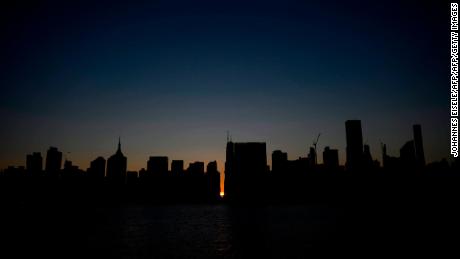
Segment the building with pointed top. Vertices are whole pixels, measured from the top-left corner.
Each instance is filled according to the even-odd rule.
[[[125,183],[127,168],[127,159],[123,154],[121,150],[121,143],[119,138],[118,147],[118,148],[115,154],[110,157],[107,161],[107,177],[109,182],[114,183],[121,184]]]

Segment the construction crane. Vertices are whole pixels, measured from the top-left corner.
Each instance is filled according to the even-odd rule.
[[[315,153],[315,164],[317,164],[317,144],[319,140],[321,133],[319,133],[316,139],[316,140],[313,141],[313,145]]]

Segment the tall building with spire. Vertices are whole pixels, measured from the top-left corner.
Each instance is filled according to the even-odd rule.
[[[110,182],[114,183],[121,184],[125,183],[127,168],[127,159],[123,154],[121,150],[121,142],[119,137],[118,148],[115,154],[110,157],[107,161],[107,177]]]

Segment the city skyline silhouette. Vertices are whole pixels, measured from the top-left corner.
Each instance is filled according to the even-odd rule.
[[[458,258],[459,231],[460,160],[450,154],[451,140],[455,145],[455,100],[456,75],[455,34],[458,5],[444,1],[232,0],[43,0],[39,1],[1,1],[0,6],[0,176],[0,258],[7,258],[237,258],[404,257]]]
[[[6,4],[5,9],[5,39],[2,43],[3,71],[1,80],[0,111],[3,126],[0,130],[0,168],[24,163],[24,153],[39,150],[43,152],[50,146],[58,146],[70,160],[84,168],[97,156],[109,157],[115,140],[120,136],[125,140],[124,150],[130,157],[128,170],[140,170],[149,155],[165,155],[189,162],[217,160],[221,171],[225,156],[221,146],[225,144],[225,132],[230,131],[236,141],[266,141],[268,150],[283,149],[293,158],[303,155],[318,134],[323,133],[317,147],[333,146],[341,150],[346,148],[342,120],[356,118],[363,120],[365,138],[373,154],[380,152],[380,141],[386,142],[390,155],[398,155],[400,143],[411,137],[411,130],[406,126],[418,123],[425,126],[425,153],[429,163],[449,156],[448,125],[449,104],[445,101],[448,94],[448,65],[449,33],[443,4],[427,3],[412,4],[404,3],[375,5],[355,2],[322,4],[290,1],[281,4],[269,1],[213,3],[209,0],[197,3],[111,3],[109,8],[103,3],[45,1],[35,5]],[[339,160],[344,163],[346,154],[339,152]]]
[[[317,143],[321,134],[321,132],[315,141],[311,142],[313,143],[309,146],[306,142],[306,150],[302,155],[308,154],[309,150],[311,152],[310,148],[313,148]],[[338,156],[338,157],[339,165],[344,165],[346,161],[340,161],[343,159],[339,159],[339,157],[347,157],[347,150],[345,147],[344,153],[337,153],[342,155]],[[64,156],[64,160],[71,160],[70,156],[71,152],[67,152],[63,151]],[[358,126],[359,130],[358,135],[363,135],[361,129],[361,120],[351,120],[350,122],[356,121],[360,124]],[[380,141],[379,149],[381,157],[383,156],[382,145],[387,143]],[[421,138],[421,125],[415,123],[414,127],[417,127],[419,132],[419,138]],[[227,131],[227,142],[232,141],[233,137],[231,136],[229,131]],[[121,142],[121,138],[119,135],[118,140],[118,145],[117,152],[121,150],[120,148]],[[318,164],[318,161],[324,163],[323,157],[317,156],[316,161]],[[445,157],[441,157],[441,161],[443,159],[451,160],[450,155]],[[357,146],[363,146],[363,142],[362,138]],[[397,155],[399,152],[388,153],[386,150],[387,154],[393,155]],[[436,162],[436,160],[429,158],[428,161],[431,162]],[[419,139],[418,144],[420,146],[423,140]],[[330,148],[331,145],[324,145],[324,148]],[[32,155],[41,152],[37,152],[28,152]],[[9,166],[15,166],[10,164],[5,167],[1,168],[0,169],[4,169]],[[423,163],[425,164],[425,155],[423,154]],[[146,166],[144,166],[135,170],[140,170]],[[268,165],[271,165],[271,160],[269,160]],[[57,148],[54,146],[50,146],[50,148]],[[398,150],[398,148],[393,148],[393,150]],[[383,159],[378,159],[381,163]],[[326,137],[323,135],[322,140]],[[421,148],[423,153],[423,145]],[[27,164],[27,160],[24,164],[25,165]],[[159,153],[162,151],[155,151]],[[87,163],[90,164],[91,160]],[[418,138],[414,136],[414,139]],[[61,161],[62,159],[62,153],[61,155]],[[209,161],[215,161],[214,159]],[[241,142],[240,140],[236,142]],[[366,141],[366,145],[368,145]],[[279,148],[275,149],[278,150]],[[402,147],[402,145],[399,146]]]
[[[224,170],[220,170],[216,160],[209,162],[205,172],[205,163],[197,161],[189,163],[185,168],[184,161],[172,158],[171,163],[168,156],[149,156],[146,166],[136,171],[128,170],[128,159],[122,152],[121,138],[119,136],[116,152],[106,159],[100,155],[92,161],[87,169],[81,169],[65,156],[63,160],[63,153],[57,147],[50,147],[46,154],[46,159],[42,157],[40,152],[32,152],[26,156],[26,164],[17,166],[12,166],[0,171],[3,180],[15,179],[15,177],[23,177],[30,178],[32,184],[38,179],[42,178],[46,181],[63,181],[67,179],[74,181],[86,178],[85,182],[102,184],[105,182],[111,185],[140,184],[149,190],[154,190],[159,195],[169,193],[174,189],[178,197],[192,193],[205,191],[210,193],[198,195],[199,199],[224,197],[230,200],[263,200],[265,195],[276,192],[277,187],[266,183],[278,178],[282,181],[294,177],[305,177],[319,173],[329,177],[331,172],[346,175],[347,173],[368,175],[364,177],[375,177],[376,172],[390,177],[399,172],[401,177],[408,173],[421,173],[438,169],[443,172],[451,168],[458,168],[458,159],[449,163],[444,159],[426,164],[426,158],[424,153],[422,128],[420,124],[413,125],[413,138],[402,145],[398,157],[388,153],[386,143],[380,143],[381,154],[371,154],[369,145],[363,142],[363,134],[361,120],[347,120],[345,124],[346,140],[346,161],[343,165],[339,161],[339,150],[327,145],[322,153],[317,150],[317,146],[321,133],[309,148],[309,152],[293,160],[288,158],[288,153],[278,149],[272,151],[270,165],[265,142],[233,142],[231,135],[227,133],[226,159],[224,165]],[[298,185],[295,189],[303,191],[304,187]],[[293,188],[291,183],[286,183],[289,187],[282,188]],[[322,157],[322,163],[318,163],[318,157]],[[196,185],[188,191],[189,185]],[[297,182],[306,181],[299,178]]]

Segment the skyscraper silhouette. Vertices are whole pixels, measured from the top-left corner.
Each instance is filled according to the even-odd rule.
[[[127,159],[123,154],[121,150],[121,143],[119,138],[118,147],[118,148],[115,154],[110,157],[107,161],[107,177],[110,182],[118,184],[122,184],[125,183],[127,167]]]
[[[369,169],[372,168],[373,164],[373,160],[372,156],[370,152],[370,146],[366,144],[367,145],[364,145],[363,155],[362,160],[362,165],[365,169]]]
[[[189,167],[187,168],[187,172],[189,175],[196,176],[200,176],[204,175],[204,162],[196,161],[195,162],[189,163]]]
[[[225,178],[224,184],[225,196],[227,199],[229,195],[230,192],[230,194],[235,192],[234,188],[235,184],[233,182],[232,176],[231,176],[233,169],[234,149],[234,145],[232,141],[229,141],[228,137],[227,136],[226,153],[225,170],[224,174]]]
[[[148,174],[157,175],[166,175],[168,172],[168,157],[164,156],[150,156],[148,161],[147,164],[147,172]]]
[[[212,198],[213,199],[218,199],[220,196],[220,173],[218,172],[217,165],[217,161],[213,161],[208,163],[206,171],[207,183],[207,187],[209,191],[210,192],[208,197]]]
[[[281,150],[276,150],[272,152],[272,172],[277,173],[286,173],[288,161],[288,156],[286,152],[282,152]]]
[[[98,157],[90,163],[90,167],[88,170],[89,177],[95,179],[101,180],[104,179],[105,175],[106,160],[102,157]]]
[[[409,140],[411,141],[406,142],[400,150],[400,154],[401,166],[405,169],[413,169],[416,165],[416,154],[415,145],[413,140]]]
[[[226,197],[231,200],[244,200],[249,201],[262,198],[265,192],[265,185],[268,174],[266,151],[266,144],[253,142],[247,143],[239,143],[227,142],[227,153],[226,170],[225,175],[226,179],[225,183]]]
[[[339,166],[338,150],[336,149],[330,149],[330,147],[328,146],[326,146],[323,152],[323,162],[324,166],[328,169],[337,169]]]
[[[417,162],[417,166],[421,167],[425,166],[425,160],[423,144],[422,133],[421,129],[421,125],[417,124],[415,125],[413,125],[414,143],[415,147],[415,154]]]
[[[184,161],[182,160],[172,160],[171,165],[171,171],[173,175],[179,175],[183,173],[184,171]]]
[[[363,140],[361,124],[361,120],[347,120],[346,123],[346,166],[348,170],[356,170],[360,169],[362,165],[363,149]]]
[[[57,176],[61,168],[62,162],[62,152],[58,151],[59,150],[55,147],[50,147],[47,152],[46,162],[45,169],[47,173],[53,175]]]
[[[30,173],[37,174],[35,173],[40,173],[43,169],[43,160],[40,152],[35,152],[32,154],[27,155],[26,160],[26,170]]]

